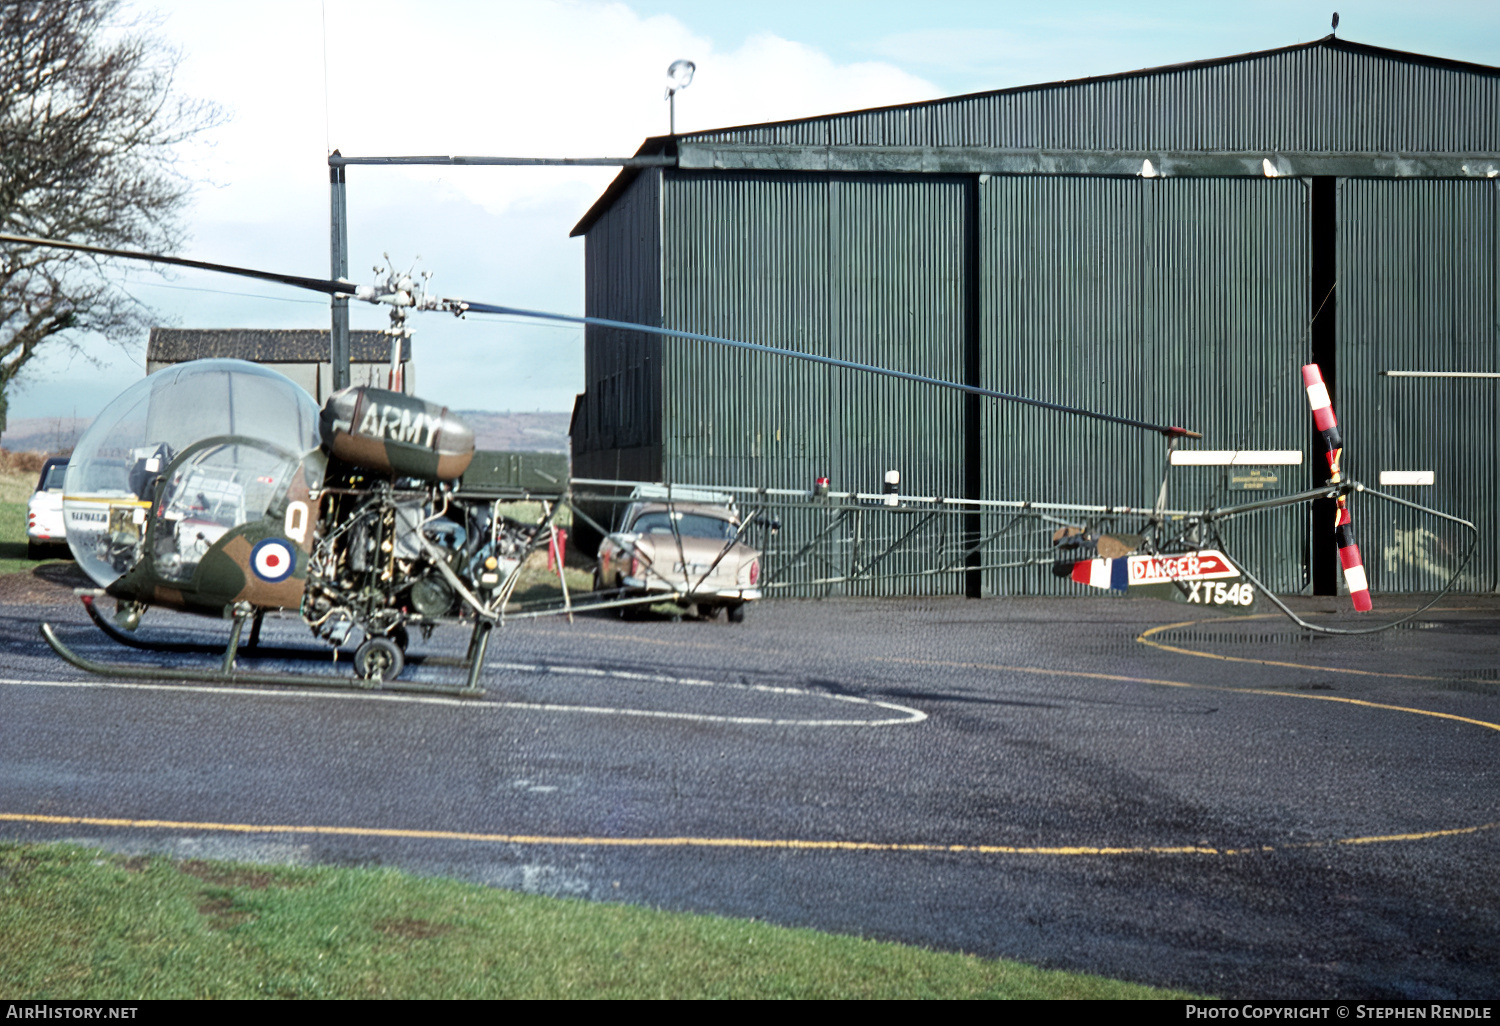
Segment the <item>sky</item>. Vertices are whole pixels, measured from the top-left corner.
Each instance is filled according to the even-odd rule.
[[[695,80],[676,99],[679,132],[820,114],[1212,58],[1310,41],[1326,35],[1336,7],[1341,39],[1500,66],[1500,4],[1342,0],[1240,4],[787,0],[728,3],[717,0],[429,0],[421,5],[362,0],[140,0],[129,11],[138,26],[179,53],[178,88],[222,107],[225,123],[184,145],[179,166],[194,183],[182,256],[316,277],[329,276],[328,150],[357,155],[625,156],[668,126],[664,71],[678,57],[697,63]],[[610,168],[349,167],[350,278],[367,283],[378,264],[432,271],[431,289],[439,295],[565,313],[583,313],[583,241],[568,234],[613,177]],[[569,411],[583,384],[581,329],[491,318],[415,315],[416,391],[454,409]],[[327,300],[312,293],[204,273],[128,267],[116,273],[164,326],[300,328],[328,326]],[[123,347],[84,337],[79,355],[58,347],[25,370],[10,403],[11,418],[91,416],[144,371],[145,335]],[[352,303],[353,328],[384,328],[382,310]]]

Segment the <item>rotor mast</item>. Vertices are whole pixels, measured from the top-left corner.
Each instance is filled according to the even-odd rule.
[[[331,223],[330,227],[331,249],[330,274],[336,280],[346,280],[348,275],[347,211],[345,169],[342,164],[335,165],[334,158],[341,156],[335,149],[329,159],[331,194]],[[331,301],[330,358],[333,392],[341,390],[351,385],[351,361],[348,302],[348,296],[335,294]]]

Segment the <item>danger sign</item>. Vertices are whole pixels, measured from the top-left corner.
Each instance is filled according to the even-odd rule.
[[[1239,573],[1218,550],[1200,550],[1178,555],[1138,555],[1129,557],[1128,582],[1130,586],[1166,583],[1177,581],[1197,581],[1238,577]]]

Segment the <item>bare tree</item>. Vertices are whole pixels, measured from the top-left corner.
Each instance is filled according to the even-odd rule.
[[[181,239],[176,220],[191,186],[176,170],[176,145],[221,120],[216,106],[178,96],[172,83],[178,56],[150,37],[120,24],[118,0],[0,0],[0,232],[162,252],[178,249]],[[116,341],[138,336],[147,323],[147,310],[110,280],[97,259],[81,254],[11,248],[0,254],[0,430],[4,430],[8,391],[16,376],[45,343],[76,344],[77,333],[98,332]]]

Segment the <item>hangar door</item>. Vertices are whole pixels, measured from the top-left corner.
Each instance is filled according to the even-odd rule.
[[[1350,471],[1357,479],[1414,502],[1466,518],[1479,526],[1479,547],[1456,587],[1474,593],[1500,589],[1500,502],[1500,460],[1495,429],[1500,420],[1500,269],[1497,264],[1500,182],[1486,181],[1347,179],[1338,184],[1338,389]],[[1371,588],[1388,592],[1428,591],[1441,586],[1457,568],[1467,537],[1442,522],[1394,507],[1363,504],[1368,511],[1356,525]]]
[[[955,380],[963,380],[966,177],[926,175],[806,175],[669,171],[663,179],[662,316],[667,327],[739,339]],[[879,491],[885,471],[897,468],[908,494],[963,495],[965,458],[961,395],[951,391],[764,354],[663,338],[663,470],[668,480],[809,489],[817,476],[830,476],[834,490]],[[824,532],[823,512],[787,515],[777,543],[791,551],[821,535],[820,548],[789,572],[800,593],[963,593],[961,575],[930,575],[930,551],[958,543],[934,523],[930,543],[912,537],[867,580],[824,587],[812,582],[844,575],[860,551],[876,551],[889,541],[870,533],[905,530],[892,521]]]
[[[981,380],[989,387],[1151,422],[1184,426],[1205,433],[1199,448],[1307,450],[1309,432],[1298,367],[1307,360],[1310,305],[1309,183],[1299,179],[1157,179],[979,176]],[[1155,498],[1167,449],[1161,435],[986,399],[981,424],[984,496],[1106,505],[1151,506]],[[1277,591],[1300,591],[1307,583],[1307,516],[1304,510],[1261,514],[1225,532],[1231,551]],[[1168,506],[1189,509],[1227,505],[1248,496],[1221,468],[1176,468],[1171,475]],[[985,594],[1077,593],[1077,587],[1028,569],[986,571]],[[1293,492],[1308,487],[1309,467],[1280,467],[1272,491]]]

